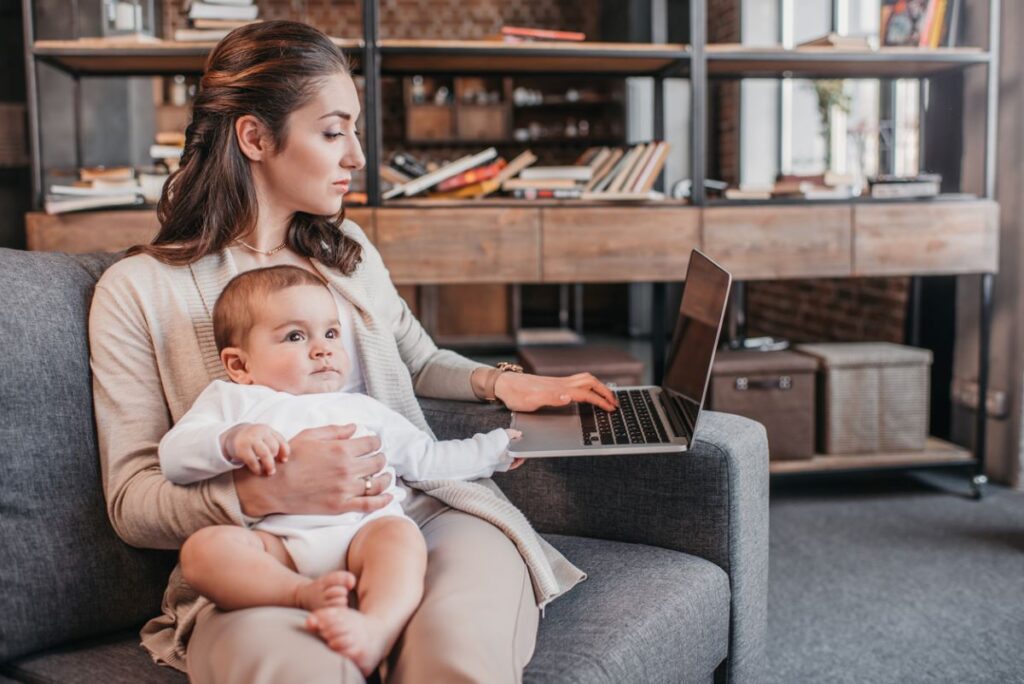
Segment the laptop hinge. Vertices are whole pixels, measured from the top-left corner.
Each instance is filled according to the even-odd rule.
[[[684,416],[681,415],[681,411],[671,397],[669,391],[663,388],[658,394],[659,399],[665,414],[668,418],[675,435],[689,440],[691,434],[686,428],[687,423]]]

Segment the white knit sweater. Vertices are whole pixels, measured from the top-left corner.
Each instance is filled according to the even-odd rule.
[[[157,452],[159,441],[213,379],[226,379],[215,345],[211,315],[214,303],[227,282],[239,271],[227,250],[182,267],[169,266],[142,254],[115,263],[98,281],[90,315],[90,339],[95,408],[104,486],[110,518],[116,531],[128,544],[148,548],[176,549],[196,530],[212,524],[243,524],[242,512],[230,473],[190,486],[173,485],[161,475]],[[379,254],[356,224],[346,220],[341,229],[363,246],[363,261],[349,278],[314,261],[314,266],[354,307],[355,338],[368,394],[430,433],[416,396],[475,401],[469,376],[478,365],[452,352],[438,349],[397,293]],[[488,479],[476,482],[424,481],[415,486],[450,506],[481,517],[503,530],[519,549],[530,570],[538,604],[542,607],[584,578],[583,574],[536,534],[524,517]],[[157,660],[185,670],[185,647],[202,600],[184,583],[176,567],[163,600],[163,614],[145,625],[141,640]]]

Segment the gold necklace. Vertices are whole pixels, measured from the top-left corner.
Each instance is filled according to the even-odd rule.
[[[253,252],[266,256],[271,256],[284,249],[287,245],[287,241],[283,242],[279,245],[269,250],[261,250],[250,245],[240,239],[236,238],[234,242],[248,249]]]

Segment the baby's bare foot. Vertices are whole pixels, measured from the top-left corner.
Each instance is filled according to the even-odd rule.
[[[389,643],[389,631],[386,626],[376,618],[369,616],[347,607],[330,606],[313,612],[307,621],[307,628],[318,633],[331,649],[353,661],[366,676],[375,671],[385,656]]]
[[[299,586],[296,591],[296,606],[306,610],[313,611],[330,606],[347,606],[349,592],[355,587],[355,577],[348,571],[335,571],[311,580]]]

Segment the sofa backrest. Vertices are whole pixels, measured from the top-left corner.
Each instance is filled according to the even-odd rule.
[[[67,641],[132,627],[159,613],[162,594],[176,554],[130,548],[117,537],[109,523],[102,490],[93,414],[87,331],[88,312],[95,282],[118,255],[69,255],[0,249],[0,593],[0,662]]]

